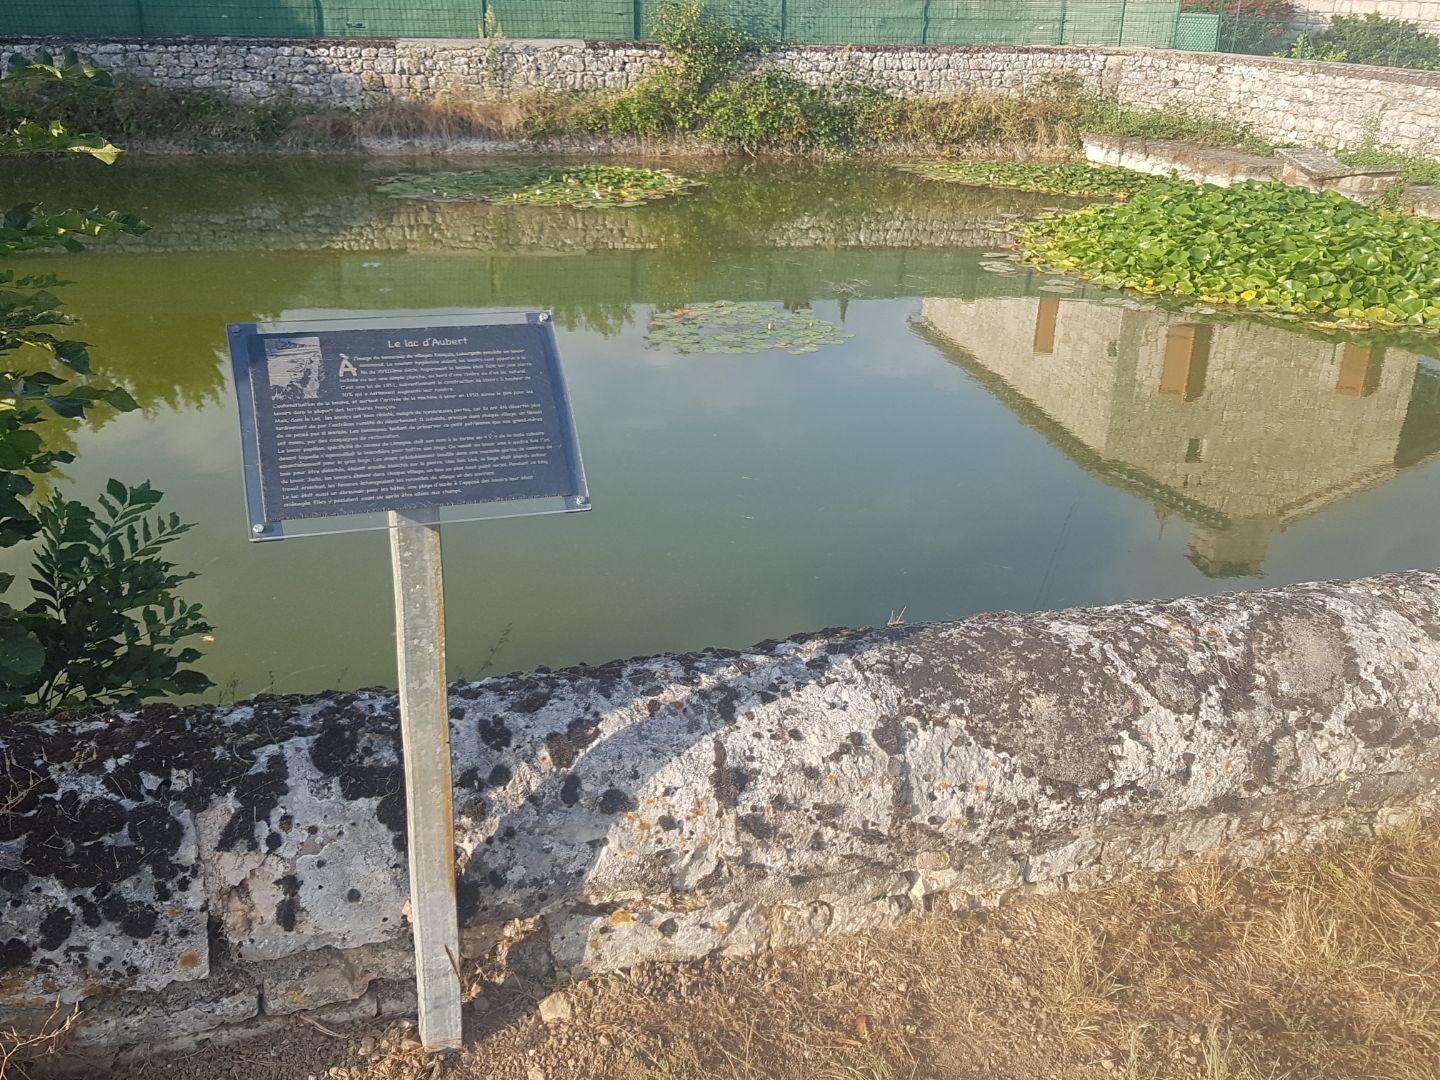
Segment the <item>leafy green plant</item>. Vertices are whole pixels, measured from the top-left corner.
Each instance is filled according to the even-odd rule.
[[[1136,193],[1170,181],[1124,169],[1091,165],[1047,165],[1007,162],[931,162],[900,165],[900,169],[935,180],[981,187],[1002,187],[1034,192],[1074,196],[1125,199]]]
[[[1373,147],[1367,147],[1356,150],[1340,152],[1335,156],[1344,164],[1356,166],[1395,166],[1401,169],[1400,181],[1407,184],[1440,186],[1440,162],[1433,159],[1409,156]]]
[[[700,134],[748,149],[785,146],[830,151],[843,150],[864,137],[857,123],[862,110],[880,92],[854,86],[810,86],[794,78],[776,73],[759,73],[726,82],[712,90],[700,107]]]
[[[1345,62],[1349,56],[1344,49],[1328,45],[1303,33],[1298,35],[1288,49],[1276,54],[1284,58],[1338,62]]]
[[[1440,36],[1425,31],[1418,24],[1371,13],[1366,15],[1337,15],[1314,39],[1314,48],[1325,54],[1324,59],[1342,59],[1347,62],[1440,71]]]
[[[555,166],[462,171],[396,175],[382,182],[376,189],[393,197],[447,201],[480,201],[512,205],[559,206],[607,208],[634,206],[688,192],[701,185],[699,181],[678,175],[668,170],[612,166]]]
[[[1320,328],[1404,327],[1416,330],[1440,331],[1440,222],[1364,206],[1331,192],[1316,193],[1273,182],[1247,182],[1226,188],[1183,184],[1156,185],[1119,203],[1041,220],[1020,229],[1019,239],[1028,261],[1077,274],[1102,285],[1132,289],[1146,295],[1171,295],[1293,319],[1307,319]]]
[[[189,666],[201,657],[199,651],[179,644],[211,630],[198,604],[186,603],[175,590],[194,574],[178,573],[162,551],[192,527],[174,515],[150,514],[162,496],[147,483],[132,488],[112,479],[99,499],[99,513],[85,504],[55,495],[38,507],[39,533],[30,583],[35,599],[19,613],[0,621],[0,709],[30,704],[45,710],[76,706],[130,704],[150,697],[198,693],[212,685],[209,679]]]
[[[47,445],[43,427],[50,416],[77,419],[99,404],[123,411],[138,407],[126,390],[71,382],[89,371],[89,347],[57,332],[71,321],[52,289],[66,283],[54,275],[20,275],[0,269],[0,549],[39,537],[31,584],[36,599],[21,612],[0,601],[0,709],[114,702],[203,688],[209,680],[183,667],[199,657],[193,649],[169,650],[179,639],[207,630],[197,608],[174,597],[173,590],[183,579],[157,551],[186,528],[173,518],[151,521],[143,516],[161,496],[146,485],[134,489],[112,482],[100,516],[82,504],[55,496],[36,507],[36,479],[73,460],[73,454]],[[62,122],[34,120],[13,108],[11,89],[49,83],[105,88],[110,77],[67,51],[58,61],[42,49],[31,58],[11,56],[0,75],[0,100],[9,109],[0,125],[0,156],[83,154],[111,165],[121,152],[102,136],[72,133]],[[137,218],[115,212],[46,209],[34,202],[0,211],[0,257],[47,249],[82,250],[84,239],[116,233],[138,234],[147,228]],[[9,590],[14,575],[0,573],[0,595]]]
[[[824,345],[841,344],[852,335],[819,318],[807,307],[789,311],[769,303],[717,301],[693,304],[669,311],[657,311],[651,318],[646,338],[647,346],[672,348],[681,353],[738,354],[777,349],[796,355],[814,352]]]

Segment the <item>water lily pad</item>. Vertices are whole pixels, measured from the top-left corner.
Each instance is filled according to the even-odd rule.
[[[817,317],[810,308],[789,310],[772,303],[716,301],[694,304],[668,311],[657,311],[652,315],[646,337],[647,346],[672,348],[681,353],[739,354],[778,349],[796,355],[815,352],[822,346],[840,344],[852,335]]]
[[[393,197],[439,201],[479,201],[499,204],[609,208],[627,207],[686,193],[700,186],[702,182],[662,169],[583,165],[489,169],[397,175],[381,182],[376,189]]]

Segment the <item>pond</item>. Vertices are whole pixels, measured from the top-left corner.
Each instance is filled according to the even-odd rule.
[[[236,414],[224,351],[226,322],[333,314],[520,307],[553,308],[595,508],[587,514],[447,526],[444,536],[450,671],[457,678],[715,645],[733,647],[828,626],[951,619],[994,609],[1030,610],[1232,589],[1435,565],[1440,521],[1440,364],[1433,340],[1333,341],[1272,323],[1167,310],[994,263],[1007,218],[1054,200],[946,185],[880,167],[736,164],[703,167],[708,186],[680,200],[609,212],[388,199],[373,187],[395,164],[321,160],[145,163],[135,159],[109,171],[79,162],[13,171],[0,183],[0,203],[48,187],[47,201],[122,207],[156,226],[148,236],[72,257],[29,260],[75,280],[63,293],[93,348],[98,378],[127,386],[144,409],[69,425],[61,435],[79,455],[58,483],[89,500],[111,476],[164,489],[168,507],[199,526],[173,549],[216,630],[202,667],[219,685],[210,698],[394,683],[388,542],[379,531],[249,544],[241,488]],[[23,553],[8,551],[0,568],[23,569]]]

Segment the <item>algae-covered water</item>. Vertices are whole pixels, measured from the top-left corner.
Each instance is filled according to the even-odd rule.
[[[172,549],[216,629],[202,668],[221,686],[211,697],[393,683],[394,667],[387,538],[379,531],[249,544],[242,496],[236,414],[225,354],[225,323],[313,315],[528,307],[553,309],[595,507],[587,514],[447,526],[444,536],[450,669],[456,677],[761,640],[829,626],[948,619],[993,609],[1030,610],[1364,574],[1440,563],[1440,367],[1433,342],[1327,340],[1280,325],[1156,308],[995,262],[1007,219],[1051,202],[1041,197],[953,187],[875,166],[706,165],[707,186],[695,195],[632,209],[591,211],[397,201],[373,190],[394,165],[325,161],[146,164],[135,159],[109,170],[82,161],[15,170],[0,179],[0,204],[45,191],[46,200],[138,212],[155,227],[145,239],[24,263],[59,270],[74,282],[63,293],[95,355],[96,379],[125,385],[144,409],[56,429],[79,455],[58,483],[88,498],[111,476],[164,489],[167,506],[199,526]],[[24,551],[9,551],[3,567],[23,570]]]

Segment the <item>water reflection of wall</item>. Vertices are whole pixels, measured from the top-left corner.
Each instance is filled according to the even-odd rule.
[[[1293,522],[1440,452],[1440,410],[1432,403],[1434,379],[1411,352],[1328,342],[1258,322],[1200,323],[1172,313],[1051,296],[969,300],[928,298],[924,303],[922,332],[956,347],[951,356],[1089,470],[1149,498],[1161,513],[1177,512],[1192,522],[1190,557],[1201,570],[1215,577],[1259,572],[1272,536]]]

